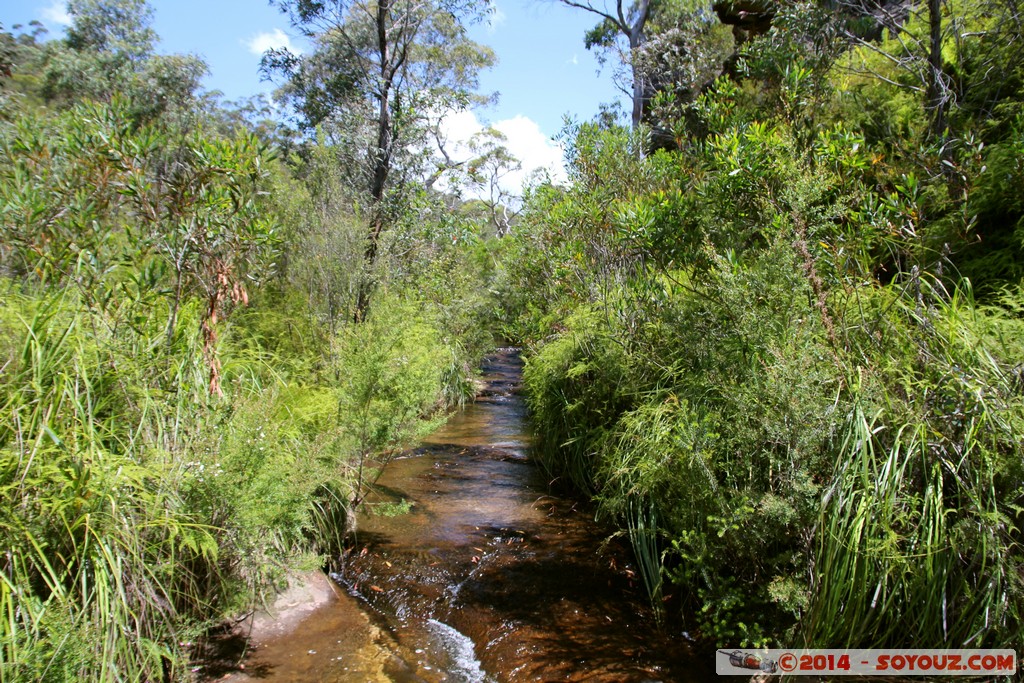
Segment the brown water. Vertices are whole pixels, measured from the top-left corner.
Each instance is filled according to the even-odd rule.
[[[551,495],[539,470],[529,460],[530,440],[524,403],[518,391],[522,364],[514,350],[504,350],[486,359],[484,394],[418,448],[388,465],[371,505],[406,501],[412,505],[408,514],[390,517],[368,513],[359,519],[357,541],[338,580],[347,591],[347,598],[314,614],[295,634],[258,648],[249,661],[250,676],[265,680],[296,681],[361,681],[494,682],[517,681],[701,681],[715,678],[713,670],[691,651],[685,639],[657,630],[627,549],[569,499]]]

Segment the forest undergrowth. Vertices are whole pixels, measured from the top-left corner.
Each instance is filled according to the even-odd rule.
[[[990,3],[949,3],[946,16],[951,25],[979,28],[968,40],[943,42],[943,67],[957,89],[938,114],[919,73],[906,65],[927,60],[926,42],[907,39],[928,31],[925,7],[876,42],[854,40],[858,23],[806,4],[780,11],[769,31],[739,48],[736,74],[723,75],[688,102],[663,91],[655,98],[646,125],[631,131],[597,122],[571,124],[565,133],[570,185],[535,188],[502,264],[504,329],[528,345],[526,384],[540,442],[538,456],[554,480],[587,495],[631,543],[654,607],[670,621],[710,644],[800,647],[1014,647],[1022,635],[1022,424],[1024,409],[1020,273],[1022,213],[1017,209],[1024,136],[1018,79],[995,93],[984,69],[1021,74],[1017,37],[997,29],[981,11],[1006,9]]]

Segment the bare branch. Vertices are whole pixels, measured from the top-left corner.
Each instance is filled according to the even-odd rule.
[[[869,68],[865,65],[863,69],[855,69],[847,66],[844,70],[848,73],[857,74],[866,74],[883,82],[898,88],[914,92],[923,92],[925,88],[895,81]]]
[[[630,28],[628,24],[625,20],[622,11],[622,4],[621,0],[617,1],[618,17],[612,15],[595,7],[590,3],[577,2],[574,0],[558,0],[564,5],[592,13],[610,21],[622,31],[628,34]]]

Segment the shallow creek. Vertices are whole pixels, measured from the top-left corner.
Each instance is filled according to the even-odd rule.
[[[684,682],[710,680],[715,674],[681,637],[657,630],[627,548],[569,499],[551,494],[541,472],[529,460],[530,440],[523,400],[519,393],[522,364],[514,350],[502,350],[485,360],[483,394],[416,449],[393,461],[382,475],[375,503],[409,502],[410,512],[391,517],[369,513],[359,518],[357,541],[339,581],[339,599],[315,612],[292,633],[259,645],[246,660],[246,674],[235,679],[348,682],[385,681],[467,682],[546,681]]]

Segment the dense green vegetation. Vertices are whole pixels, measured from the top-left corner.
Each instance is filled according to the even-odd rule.
[[[85,0],[69,5],[74,22],[63,39],[40,42],[37,35],[3,33],[0,105],[0,403],[0,681],[188,679],[190,647],[214,624],[256,607],[295,570],[337,563],[357,510],[388,458],[437,424],[437,418],[472,395],[472,369],[487,346],[486,253],[476,237],[483,227],[458,211],[458,203],[429,190],[413,156],[422,123],[405,117],[388,150],[394,166],[383,185],[371,187],[355,159],[374,156],[328,140],[344,136],[346,121],[321,119],[304,137],[196,90],[204,66],[196,57],[155,55],[148,6],[141,0]],[[348,101],[372,98],[370,86],[349,83]],[[476,66],[462,64],[467,87]]]
[[[189,647],[214,624],[252,608],[297,569],[337,563],[361,505],[388,460],[473,394],[472,369],[497,330],[527,347],[526,383],[539,437],[538,458],[558,481],[585,495],[631,542],[657,612],[708,643],[870,647],[1015,646],[1024,632],[1021,527],[1024,504],[1024,203],[1024,55],[1016,5],[1000,0],[932,0],[919,5],[753,3],[709,6],[677,1],[622,3],[622,13],[603,13],[585,41],[618,60],[634,94],[630,126],[620,126],[612,111],[564,130],[570,183],[529,188],[521,213],[498,180],[518,163],[494,130],[470,141],[471,161],[430,153],[442,119],[479,101],[475,75],[495,58],[463,31],[484,12],[479,3],[450,0],[380,3],[275,1],[314,48],[306,55],[270,51],[263,70],[279,79],[291,125],[260,118],[257,102],[227,105],[197,87],[206,65],[193,56],[156,54],[145,0],[77,0],[65,39],[0,33],[0,680],[181,680],[189,678]],[[462,202],[460,184],[487,198]]]
[[[697,636],[716,643],[863,647],[1014,646],[1024,631],[1021,537],[1022,467],[1022,259],[1020,189],[1024,187],[1020,17],[1012,3],[974,1],[881,7],[872,17],[857,6],[761,3],[766,31],[738,31],[735,51],[675,52],[692,62],[684,74],[723,74],[695,92],[690,83],[663,79],[645,104],[644,124],[630,131],[603,121],[567,129],[570,187],[536,187],[510,242],[502,274],[505,329],[531,347],[526,379],[545,466],[564,482],[594,498],[601,514],[628,534],[654,604]],[[678,18],[687,31],[649,34],[646,40],[681,45],[708,17],[699,11]]]

